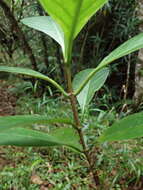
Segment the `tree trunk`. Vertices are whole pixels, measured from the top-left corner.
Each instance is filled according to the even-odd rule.
[[[141,49],[138,54],[138,61],[136,65],[135,74],[135,91],[134,95],[135,105],[136,108],[140,105],[143,100],[143,49]],[[143,0],[138,0],[138,17],[141,22],[139,23],[141,23],[139,27],[139,31],[142,32],[143,32]]]

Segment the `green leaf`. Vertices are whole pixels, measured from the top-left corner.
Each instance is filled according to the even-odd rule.
[[[76,37],[83,27],[91,17],[92,16],[106,3],[109,1],[107,0],[61,0],[52,0],[54,1],[48,0],[39,0],[39,1],[50,16],[59,24],[63,31],[65,36],[65,55],[64,53],[65,60],[67,60],[71,51],[73,41],[75,37]]]
[[[64,34],[61,28],[60,27],[51,17],[47,16],[36,16],[38,17],[34,17],[26,18],[21,20],[23,24],[24,24],[32,28],[45,33],[51,37],[61,45],[63,52],[63,53],[65,52],[64,41]]]
[[[99,137],[99,141],[102,142],[108,141],[108,142],[120,140],[126,140],[135,138],[139,137],[143,137],[143,112],[138,113],[134,114],[133,114],[122,119],[115,123],[110,127]]]
[[[96,91],[98,91],[104,84],[107,78],[109,73],[109,69],[108,68],[104,68],[95,74],[82,90],[77,96],[77,99],[82,110],[83,113],[84,111],[86,106],[89,104],[93,97]],[[75,92],[78,88],[79,88],[83,80],[87,79],[85,78],[95,69],[87,69],[78,73],[75,77],[73,81],[73,88]]]
[[[18,115],[16,116],[10,116],[0,117],[0,132],[5,131],[3,130],[8,130],[12,128],[21,127],[25,127],[30,126],[36,123],[39,124],[57,124],[55,123],[66,124],[73,125],[72,121],[70,119],[64,118],[56,118],[52,119],[47,117],[48,116],[34,115]]]
[[[50,78],[38,72],[31,69],[16,67],[0,66],[0,72],[7,72],[11,73],[20,74],[26,75],[37,78],[42,79],[46,81],[47,81],[53,85],[58,89],[66,96],[68,96],[66,92],[64,90],[57,82]]]
[[[80,150],[82,151],[82,147],[80,143],[78,142],[80,142],[79,137],[76,132],[75,129],[67,127],[65,129],[65,127],[63,128],[58,128],[52,131],[51,134],[52,136],[56,138],[60,141],[63,142],[63,141],[67,144],[64,144],[72,147],[75,147]]]
[[[117,59],[121,58],[122,57],[138,50],[142,48],[143,48],[143,33],[142,33],[138,35],[137,35],[124,43],[114,50],[106,57],[103,60],[99,65],[100,66],[105,66],[110,63]]]
[[[46,76],[38,72],[31,69],[25,68],[15,67],[1,66],[0,67],[0,71],[4,72],[8,72],[17,74],[21,74],[31,76],[37,78],[39,78],[45,80],[49,80],[49,77]]]
[[[73,148],[74,149],[81,152],[82,151],[81,146],[79,142],[79,140],[74,129],[66,128],[62,128],[55,130],[57,131],[50,134],[45,133],[33,130],[21,128],[17,128],[15,129],[11,129],[7,131],[2,131],[4,132],[0,133],[0,145],[5,145],[24,146],[62,146],[62,145]],[[63,138],[61,138],[61,137],[62,134]],[[61,135],[60,134],[61,132]]]
[[[124,43],[114,50],[107,56],[103,59],[99,65],[93,70],[81,84],[80,88],[76,90],[75,95],[76,93],[76,95],[80,93],[80,92],[87,83],[92,77],[96,73],[101,69],[109,64],[114,61],[124,56],[134,52],[142,48],[143,48],[143,33],[142,33],[138,35],[137,35]]]

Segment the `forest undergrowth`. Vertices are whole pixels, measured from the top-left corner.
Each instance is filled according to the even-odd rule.
[[[0,190],[90,190],[94,189],[94,183],[83,156],[65,147],[59,148],[38,148],[32,147],[26,148],[22,148],[11,146],[2,146],[0,149]],[[112,50],[120,44],[138,33],[138,28],[139,22],[135,14],[136,0],[125,1],[111,0],[108,5],[100,12],[97,18],[101,16],[100,23],[94,17],[86,26],[77,40],[75,45],[73,62],[78,63],[74,65],[73,72],[75,73],[87,67],[95,67],[95,63],[97,63]],[[135,75],[135,65],[137,58],[137,54],[133,54],[132,56],[128,56],[115,62],[115,64],[110,66],[110,76],[107,81],[107,85],[102,88],[95,96],[84,115],[84,130],[89,147],[93,149],[93,144],[97,143],[97,137],[109,126],[119,118],[122,118],[131,112],[130,107],[133,103],[132,99],[135,89],[134,83]],[[121,142],[105,143],[94,148],[90,153],[93,166],[95,163],[95,155],[98,157],[96,165],[98,175],[101,181],[101,190],[143,190],[143,138]],[[71,115],[70,104],[60,96],[51,85],[47,86],[42,82],[38,80],[33,86],[31,78],[19,77],[20,79],[14,79],[10,77],[9,81],[0,80],[0,116],[36,114],[40,115],[60,117],[67,117]],[[28,40],[29,46],[33,49],[36,60],[36,69],[61,83],[65,85],[63,74],[62,60],[59,48],[53,41],[40,33],[30,30],[19,23],[22,18],[33,15],[45,14],[41,8],[37,1],[21,1],[23,5],[17,4],[12,10],[17,22]],[[0,49],[2,53],[0,55],[0,65],[17,66],[30,68],[34,68],[23,48],[21,37],[14,31],[10,24],[7,26],[9,18],[4,15],[1,8],[0,13],[3,17],[0,22],[2,29],[0,32]],[[39,125],[37,129],[44,130],[52,126]],[[128,86],[126,94],[124,93],[126,85]],[[58,123],[55,127],[60,127]],[[140,106],[139,110],[143,110]]]
[[[93,182],[91,181],[91,177],[86,166],[83,168],[84,159],[76,152],[73,154],[71,150],[66,148],[30,148],[6,147],[4,146],[0,148],[0,190],[46,190],[50,189],[57,190],[88,190],[93,189]],[[98,173],[101,179],[102,183],[101,189],[112,190],[139,190],[143,189],[143,163],[143,140],[139,139],[131,141],[127,141],[123,143],[104,143],[101,148],[96,149],[91,152],[94,163],[96,153],[98,156]],[[14,96],[11,92],[12,85],[6,87],[4,82],[2,93],[8,94],[7,104],[12,106],[11,101],[17,99],[16,108],[14,104],[13,108],[17,114],[25,114],[29,113],[34,114],[39,114],[61,116],[68,116],[70,113],[70,105],[67,104],[60,98],[53,99],[45,94],[42,98],[34,97],[29,91],[27,96],[19,95],[19,98]],[[95,109],[95,103],[93,101],[85,115],[85,122],[90,116],[89,124],[85,123],[85,131],[88,138],[87,140],[92,148],[94,139],[109,125],[113,123],[118,117],[122,117],[117,112],[114,106],[109,110]],[[7,115],[13,115],[14,113],[7,112]],[[43,128],[46,126],[41,126],[39,127]],[[5,109],[4,105],[3,109]]]

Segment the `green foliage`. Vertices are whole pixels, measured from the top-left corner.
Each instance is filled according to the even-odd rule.
[[[28,127],[33,125],[34,124],[54,124],[58,123],[61,124],[65,124],[74,125],[70,119],[62,118],[58,118],[50,119],[46,116],[36,115],[17,115],[15,116],[10,116],[0,117],[0,132],[11,129],[11,128],[20,127]]]
[[[2,145],[6,145],[27,146],[47,146],[66,145],[81,150],[78,141],[77,136],[74,131],[74,129],[68,128],[61,128],[53,130],[50,134],[47,134],[28,129],[20,128],[18,127],[30,127],[31,125],[38,124],[57,124],[55,123],[63,124],[74,125],[71,120],[59,118],[61,119],[48,119],[47,116],[27,115],[23,115],[25,116],[16,116],[0,117],[0,126],[1,136],[4,138],[1,138],[0,144]],[[25,140],[26,137],[26,142]]]
[[[34,17],[26,18],[22,20],[22,23],[30,27],[43,32],[51,37],[61,45],[63,52],[65,51],[64,48],[65,50],[64,43],[64,36],[63,32],[60,27],[51,17],[45,16],[40,16],[38,17]]]
[[[2,166],[0,174],[0,188],[4,190],[11,188],[23,189],[38,190],[45,185],[48,188],[52,185],[51,189],[55,190],[59,190],[63,189],[67,187],[72,189],[77,188],[80,190],[85,189],[90,190],[92,185],[91,181],[88,174],[88,169],[86,169],[86,163],[83,163],[81,155],[70,151],[70,149],[43,147],[39,148],[33,148],[1,147],[1,166]],[[94,157],[95,153],[99,158],[97,163],[98,171],[100,174],[102,184],[105,183],[106,190],[109,186],[121,188],[129,188],[133,189],[141,185],[142,181],[143,168],[142,147],[143,140],[141,138],[133,141],[123,142],[104,143],[102,146],[102,149],[98,155],[93,150],[92,154]],[[111,112],[105,112],[101,111],[96,111],[88,116],[90,126],[85,132],[88,138],[88,144],[90,144],[90,150],[96,140],[98,134],[105,130],[109,121],[112,122],[116,120],[116,115],[118,114],[113,111]],[[40,177],[44,184],[40,185],[31,182],[31,178],[33,174]],[[69,112],[70,110],[68,107],[64,112]],[[54,104],[58,104],[56,100],[53,100]],[[5,163],[2,162],[4,158]],[[93,160],[94,164],[95,166],[95,160]],[[48,107],[50,104],[48,102]]]
[[[75,94],[79,94],[80,92],[87,83],[92,77],[96,73],[101,69],[117,59],[118,59],[133,52],[138,50],[142,48],[143,48],[143,33],[142,33],[138,35],[137,35],[124,43],[114,50],[100,62],[100,64],[94,69],[92,71],[81,84],[80,83],[79,89],[76,90]]]
[[[105,66],[110,63],[124,56],[129,54],[142,48],[143,46],[143,33],[142,33],[138,35],[137,35],[134,37],[130,39],[121,45],[116,49],[109,54],[108,56],[103,59],[99,65],[100,66]]]
[[[11,94],[18,96],[19,94],[19,96],[24,94],[29,91],[33,93],[34,94],[36,92],[38,84],[38,80],[33,86],[32,82],[28,81],[18,81],[20,82],[16,82],[14,87],[10,88],[9,91]]]
[[[54,20],[49,17],[41,17],[27,19],[23,22],[32,27],[45,32],[61,44],[61,46],[63,49],[63,39],[62,44],[59,40],[59,30],[63,30],[64,36],[64,45],[65,43],[64,49],[65,65],[71,63],[71,55],[72,47],[74,39],[93,14],[107,2],[107,0],[98,0],[93,2],[92,9],[90,6],[86,11],[85,8],[92,2],[80,0],[76,2],[71,1],[66,4],[64,0],[59,2],[40,0],[41,3],[45,9],[50,15]],[[103,75],[103,81],[98,81],[98,75],[94,75],[101,69],[117,59],[124,56],[129,54],[143,47],[143,34],[140,34],[124,43],[113,51],[101,61],[101,62],[95,69],[89,70],[84,71],[85,78],[84,79],[80,72],[80,78],[78,81],[78,85],[75,90],[74,95],[78,95],[77,97],[83,112],[86,104],[88,105],[93,96],[94,92],[100,88],[104,83],[108,74],[107,70]],[[25,74],[36,77],[46,80],[51,83],[61,91],[64,95],[69,96],[62,88],[62,87],[53,80],[46,76],[40,73],[31,70],[19,68],[9,67],[0,67],[0,71],[7,72],[17,73],[21,74]],[[54,29],[55,25],[58,29],[58,33],[55,33]],[[67,7],[62,7],[64,2]],[[96,89],[94,89],[93,85],[97,85]],[[68,73],[66,77],[70,77]],[[57,11],[60,13],[57,15]],[[40,21],[43,18],[43,22]],[[60,39],[61,37],[61,31],[60,33]],[[45,24],[47,20],[47,25]]]
[[[25,113],[23,114],[28,115],[29,115],[32,113],[36,115],[45,116],[49,119],[54,117],[52,116],[56,116],[56,118],[69,118],[71,117],[71,113],[70,106],[68,103],[66,105],[65,102],[62,98],[63,97],[56,98],[48,97],[47,93],[45,93],[41,96],[43,97],[36,98],[32,97],[34,96],[28,93],[28,95],[26,96],[22,96],[18,99],[17,104],[16,110],[17,114]],[[73,120],[72,118],[71,120]],[[24,106],[21,106],[22,105]]]
[[[82,90],[77,96],[77,99],[81,108],[82,112],[84,112],[86,106],[88,106],[94,95],[96,91],[98,91],[104,84],[108,76],[109,72],[108,68],[104,68],[95,74]],[[76,91],[80,85],[86,78],[94,69],[87,69],[78,73],[75,77],[73,81],[73,87],[74,91]]]
[[[108,141],[108,142],[112,141],[123,140],[134,139],[132,138],[142,137],[143,135],[143,112],[140,112],[126,117],[120,120],[114,124],[109,128],[106,130],[105,131],[99,139],[100,142]]]
[[[65,45],[64,58],[65,56],[65,62],[67,62],[71,55],[73,41],[78,34],[86,23],[87,23],[91,16],[97,12],[106,2],[107,4],[107,0],[82,0],[78,0],[75,2],[74,2],[71,0],[68,1],[68,4],[66,0],[58,1],[51,2],[50,0],[39,0],[42,5],[47,12],[61,27],[64,33]],[[91,5],[92,3],[92,7]]]
[[[112,62],[124,56],[143,48],[143,33],[140,34],[128,40],[114,50],[100,62],[96,68],[82,71],[75,77],[73,82],[74,90],[72,84],[71,63],[72,65],[72,51],[73,43],[78,34],[88,21],[104,4],[108,2],[107,0],[79,0],[75,1],[69,0],[67,4],[66,0],[57,1],[43,0],[39,0],[45,10],[52,17],[44,17],[28,18],[23,20],[23,23],[31,27],[41,31],[49,35],[61,45],[64,57],[64,65],[65,69],[64,73],[66,76],[68,89],[68,93],[56,82],[52,79],[38,72],[32,70],[12,67],[0,67],[0,71],[5,72],[10,72],[20,74],[24,74],[42,79],[48,81],[64,94],[70,101],[74,118],[74,126],[70,121],[71,119],[67,120],[59,119],[54,119],[46,120],[44,117],[44,122],[51,124],[57,122],[61,124],[70,124],[70,126],[57,128],[47,133],[40,132],[35,130],[21,128],[22,125],[27,125],[35,123],[43,122],[43,118],[39,118],[38,116],[18,116],[5,118],[3,121],[2,130],[3,130],[0,134],[0,145],[32,146],[62,146],[62,145],[70,147],[84,154],[89,164],[89,168],[95,179],[99,177],[94,175],[92,159],[90,156],[89,147],[87,147],[88,137],[85,139],[83,125],[80,121],[76,103],[76,97],[81,107],[83,113],[86,107],[90,102],[94,95],[94,93],[102,87],[109,73],[107,66]],[[142,123],[142,112],[128,117],[116,123],[104,133],[100,138],[100,142],[106,141],[130,139],[143,136]],[[13,125],[8,125],[10,121]],[[100,183],[95,180],[95,184]],[[8,131],[4,129],[9,128]]]
[[[26,148],[28,147],[22,149],[18,148],[16,150],[12,148],[8,149],[4,149],[5,156],[6,160],[11,160],[12,166],[9,162],[1,169],[0,176],[0,187],[2,190],[6,190],[14,187],[18,189],[27,190],[25,189],[34,190],[39,190],[41,187],[50,188],[54,190],[69,189],[77,188],[81,190],[85,188],[89,190],[91,182],[89,179],[87,172],[89,172],[85,168],[81,166],[81,161],[79,158],[80,154],[77,154],[68,150],[62,149],[61,148],[59,152],[57,149],[50,149],[49,147],[45,148]],[[38,181],[31,180],[34,176],[38,176],[44,184],[38,184],[37,185]],[[79,175],[76,174],[79,173]]]
[[[74,129],[70,128],[60,128],[56,129],[52,132],[49,134],[33,130],[21,128],[18,128],[14,129],[10,129],[0,133],[0,145],[6,145],[25,146],[39,146],[37,147],[44,146],[59,146],[63,145],[69,147],[70,147],[80,152],[82,151],[81,145],[79,144],[79,140]]]
[[[62,92],[63,92],[63,94],[67,95],[67,94],[59,84],[58,84],[52,79],[36,71],[29,69],[25,68],[11,67],[4,66],[0,66],[0,71],[4,72],[8,72],[18,74],[22,74],[37,78],[42,79],[49,82],[50,83],[51,83],[55,86]]]

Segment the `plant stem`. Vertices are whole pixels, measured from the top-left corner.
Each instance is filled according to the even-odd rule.
[[[70,65],[68,64],[66,64],[65,67],[66,76],[67,80],[68,91],[69,93],[69,97],[71,105],[74,118],[76,127],[76,129],[78,133],[80,140],[80,142],[83,148],[83,152],[85,156],[88,163],[89,169],[93,177],[93,179],[95,183],[95,189],[98,189],[98,187],[100,183],[98,175],[94,170],[90,156],[84,139],[84,135],[82,130],[82,126],[80,121],[78,112],[77,108],[77,104],[76,97],[73,92],[71,76],[71,72]]]

